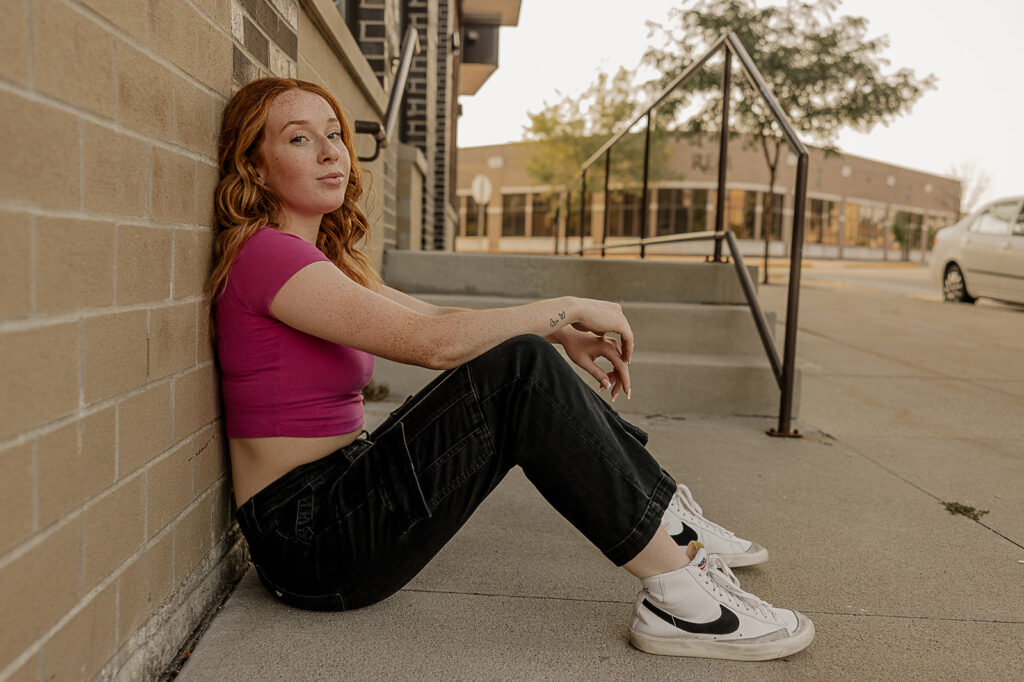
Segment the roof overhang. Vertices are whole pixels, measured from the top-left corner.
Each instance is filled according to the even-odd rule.
[[[463,23],[497,23],[503,26],[514,26],[518,24],[521,0],[461,0],[460,5],[460,15]]]

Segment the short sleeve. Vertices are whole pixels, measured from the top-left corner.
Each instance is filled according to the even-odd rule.
[[[263,227],[244,244],[229,275],[228,286],[245,306],[257,313],[270,316],[269,304],[281,288],[293,275],[306,266],[319,261],[331,261],[318,248],[299,237],[270,227]]]

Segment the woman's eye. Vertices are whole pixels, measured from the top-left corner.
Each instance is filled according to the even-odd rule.
[[[328,137],[330,139],[342,140],[342,134],[340,131],[336,131],[329,134]]]
[[[293,137],[290,141],[290,142],[295,143],[303,141],[307,139],[304,135],[300,135]]]

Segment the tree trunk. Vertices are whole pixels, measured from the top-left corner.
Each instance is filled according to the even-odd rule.
[[[763,270],[762,284],[767,285],[769,280],[768,263],[771,232],[774,222],[774,187],[781,143],[779,139],[775,140],[774,156],[769,154],[767,139],[762,135],[762,146],[769,171],[769,189],[767,201],[762,217],[762,236],[764,241]]]

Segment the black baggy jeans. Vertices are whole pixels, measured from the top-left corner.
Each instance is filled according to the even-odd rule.
[[[240,506],[237,516],[259,578],[276,599],[300,608],[330,610],[358,608],[384,599],[410,581],[457,531],[514,465],[519,465],[544,498],[617,566],[632,560],[653,537],[676,484],[645,449],[647,434],[623,419],[586,385],[551,345],[539,336],[525,335],[508,340],[466,364],[443,373],[394,412],[373,433],[321,459],[296,467]]]

